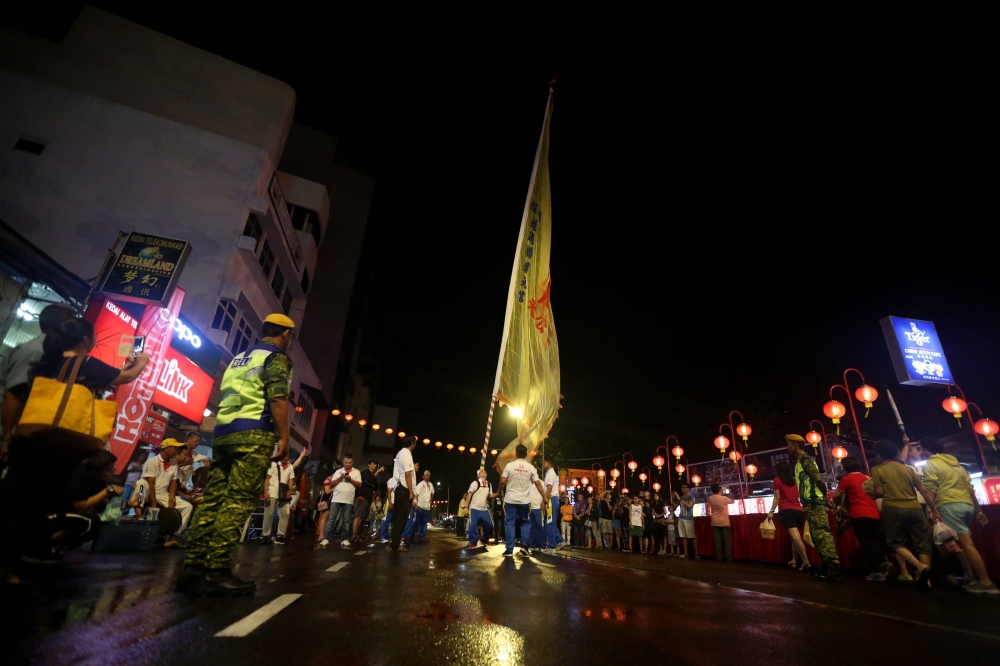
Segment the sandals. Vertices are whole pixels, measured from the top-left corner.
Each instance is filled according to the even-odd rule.
[[[810,571],[813,567],[812,566],[809,562],[807,562],[797,569],[802,572],[806,572]]]
[[[795,560],[794,559],[788,562],[788,566],[793,569],[797,569],[798,567]]]

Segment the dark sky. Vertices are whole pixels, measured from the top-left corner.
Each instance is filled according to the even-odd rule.
[[[804,432],[847,366],[857,367],[882,394],[862,428],[868,436],[898,437],[883,391],[890,387],[913,436],[955,433],[955,420],[940,408],[944,389],[898,386],[877,320],[890,314],[935,321],[955,377],[989,415],[1000,416],[995,207],[984,195],[994,187],[982,155],[987,93],[947,68],[893,58],[804,64],[792,52],[776,63],[756,59],[753,51],[707,55],[575,59],[541,48],[529,68],[520,57],[505,61],[503,43],[452,43],[448,30],[421,34],[404,43],[377,32],[291,16],[179,17],[175,10],[98,2],[120,15],[283,80],[298,92],[296,119],[339,137],[338,158],[378,179],[361,268],[369,309],[364,350],[381,361],[378,402],[401,408],[404,430],[477,447],[481,444],[497,358],[514,247],[551,75],[558,74],[552,131],[553,235],[553,311],[561,345],[563,411],[552,433],[581,458],[631,450],[647,459],[668,434],[677,435],[693,459],[709,459],[718,424],[737,408],[757,430],[750,444],[759,449],[780,446],[783,431]],[[501,415],[494,442],[511,439],[514,425]],[[456,467],[444,453],[420,451],[433,464]]]

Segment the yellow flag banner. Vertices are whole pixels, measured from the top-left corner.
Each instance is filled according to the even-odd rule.
[[[514,457],[514,449],[519,442],[527,447],[529,461],[553,426],[560,408],[560,375],[558,346],[551,305],[550,249],[551,245],[551,195],[548,164],[549,130],[552,108],[551,88],[523,214],[510,284],[505,325],[494,391],[495,400],[501,405],[506,405],[518,419],[518,437],[505,447],[496,460],[499,470]]]

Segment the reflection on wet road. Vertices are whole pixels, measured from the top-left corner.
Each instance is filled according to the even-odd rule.
[[[1000,639],[995,622],[1000,606],[994,599],[965,596],[948,589],[924,596],[902,585],[875,586],[853,578],[839,584],[825,584],[780,568],[600,552],[502,558],[502,547],[466,552],[460,540],[436,531],[427,544],[393,555],[380,545],[366,550],[315,549],[303,538],[281,548],[252,545],[240,547],[238,574],[259,581],[257,595],[233,600],[182,595],[172,590],[184,554],[166,551],[143,554],[72,553],[66,569],[55,578],[4,590],[4,606],[19,610],[4,630],[27,663],[94,664],[163,664],[278,663],[290,660],[337,664],[567,664],[581,659],[661,658],[680,663],[704,663],[748,658],[786,662],[791,654],[816,663],[841,662],[853,649],[858,657],[891,638],[893,661],[921,663],[955,654],[949,647],[960,641],[963,660],[973,664],[1000,651]]]

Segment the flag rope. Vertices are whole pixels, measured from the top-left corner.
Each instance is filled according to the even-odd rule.
[[[485,471],[486,458],[490,440],[493,417],[497,400],[496,395],[492,395],[488,417],[485,438],[482,450],[480,469]]]

